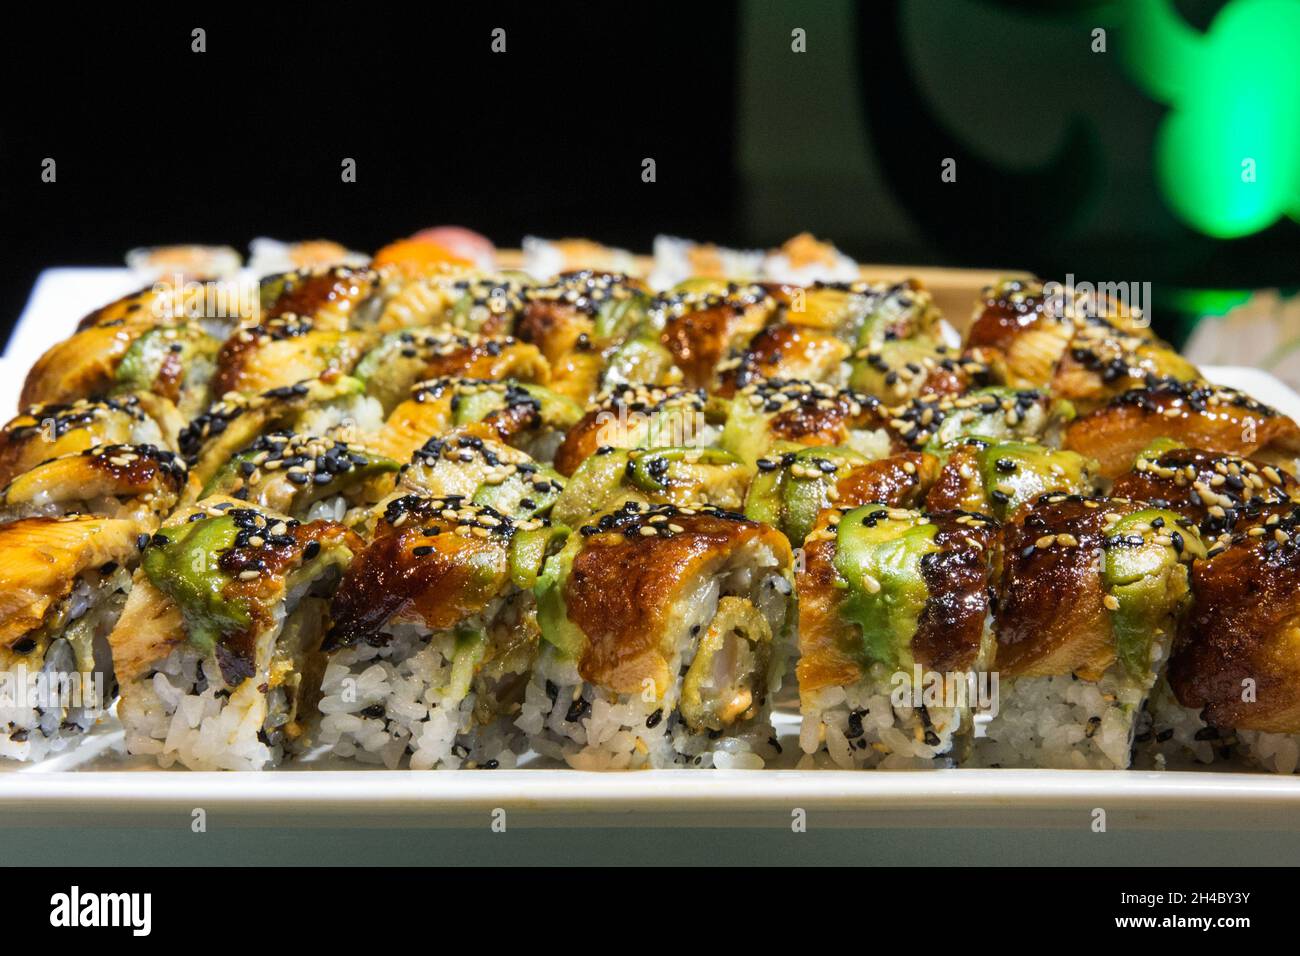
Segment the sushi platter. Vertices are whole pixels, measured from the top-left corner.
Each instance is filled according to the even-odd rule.
[[[860,265],[808,236],[760,253],[659,238],[650,257],[578,241],[528,240],[515,252],[444,226],[364,256],[331,244],[263,245],[246,268],[232,249],[136,250],[128,268],[52,269],[41,275],[0,365],[0,825],[24,815],[88,814],[119,824],[198,805],[255,823],[292,811],[303,819],[473,823],[501,807],[553,824],[637,820],[787,826],[794,811],[839,823],[1085,826],[1097,807],[1134,826],[1208,827],[1300,828],[1300,663],[1288,649],[1300,603],[1300,394],[1254,368],[1194,366],[1152,333],[1139,307],[1018,274]],[[25,698],[52,685],[90,700]]]

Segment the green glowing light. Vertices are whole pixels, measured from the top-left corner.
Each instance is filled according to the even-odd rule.
[[[1140,85],[1171,107],[1156,140],[1156,168],[1161,188],[1175,212],[1195,229],[1220,238],[1243,236],[1269,226],[1284,214],[1300,219],[1300,0],[1236,0],[1226,5],[1203,36],[1180,19],[1169,0],[1131,0],[1125,58]]]

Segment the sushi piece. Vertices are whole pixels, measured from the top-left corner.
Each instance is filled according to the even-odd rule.
[[[463,332],[445,326],[432,329],[408,329],[389,333],[360,359],[352,373],[365,384],[367,393],[378,399],[387,413],[408,397],[412,386],[427,379],[458,378],[489,380],[513,379],[520,382],[546,384],[551,377],[551,367],[536,347],[506,335],[484,335]]]
[[[154,329],[181,323],[181,296],[169,287],[158,287],[123,297],[82,319],[74,334],[50,347],[33,365],[25,378],[19,401],[20,407],[42,404],[63,404],[107,393],[118,385],[117,370],[137,338]]]
[[[331,377],[312,379],[268,390],[258,395],[228,395],[185,426],[178,436],[178,448],[190,464],[192,473],[202,488],[240,450],[250,445],[261,435],[278,430],[288,430],[302,434],[352,441],[377,433],[384,422],[378,401],[365,395],[362,382],[347,376]]]
[[[804,545],[805,562],[796,579],[799,607],[800,746],[805,755],[800,766],[901,769],[949,766],[966,758],[972,743],[975,711],[991,702],[989,677],[995,651],[992,591],[998,559],[998,524],[987,517],[955,511],[929,512],[871,504],[851,509],[825,510]]]
[[[712,388],[717,363],[730,353],[743,351],[774,314],[778,304],[777,299],[762,286],[754,284],[740,286],[719,281],[692,280],[669,292],[657,296],[650,307],[651,322],[662,329],[660,339],[683,374],[683,383],[689,387]]]
[[[766,327],[753,338],[743,350],[717,362],[713,393],[730,399],[737,390],[762,379],[821,381],[834,387],[845,384],[849,376],[849,368],[846,362],[851,350],[841,339],[829,332],[790,323],[777,323]]]
[[[1073,419],[1074,411],[1071,404],[1054,400],[1046,391],[1030,389],[1017,390],[1001,387],[987,387],[961,395],[924,396],[884,411],[896,443],[903,447],[935,453],[966,438],[981,438],[992,441],[1030,441],[1053,447],[1061,446],[1063,428]]]
[[[372,442],[377,450],[396,460],[406,460],[430,438],[457,427],[482,437],[505,442],[526,452],[537,461],[549,463],[554,457],[567,429],[580,419],[583,410],[576,403],[541,386],[511,381],[489,381],[461,378],[444,378],[418,383],[411,390],[409,398],[394,409]]]
[[[712,507],[686,508],[629,502],[580,526],[558,553],[549,558],[535,588],[542,642],[516,722],[536,752],[582,770],[685,766],[759,768],[774,751],[770,712],[793,652],[794,605],[791,578],[792,554],[786,538],[769,527]]]
[[[831,333],[856,349],[877,347],[891,340],[928,339],[955,345],[956,333],[947,326],[928,291],[913,279],[891,284],[856,280],[844,282],[816,282],[806,287],[768,283],[764,287],[779,301],[781,318],[788,323]]]
[[[1073,402],[1080,411],[1089,411],[1133,387],[1139,387],[1156,380],[1191,382],[1202,378],[1199,370],[1180,356],[1171,346],[1152,337],[1123,331],[1107,322],[1092,321],[1076,329],[1055,369],[1050,385],[1056,397]]]
[[[859,279],[859,268],[855,261],[842,253],[831,243],[818,240],[809,233],[801,233],[786,241],[782,246],[768,254],[763,260],[762,269],[764,278],[772,281],[806,286],[816,281],[831,282],[850,282]]]
[[[615,509],[628,500],[648,505],[667,504],[683,507],[709,504],[725,510],[737,511],[742,508],[752,472],[740,459],[720,449],[681,447],[641,449],[619,449],[604,447],[587,459],[576,470],[555,502],[552,518],[563,525],[574,528],[596,513]]]
[[[562,475],[572,475],[584,461],[603,448],[705,447],[713,444],[718,434],[706,416],[706,400],[703,391],[675,386],[649,387],[630,384],[612,387],[601,394],[586,410],[582,417],[567,430],[554,458],[555,467]]]
[[[1167,664],[1180,623],[1191,604],[1190,566],[1206,553],[1195,524],[1176,512],[1121,498],[1047,494],[1019,510],[1004,528],[1002,578],[999,587],[996,664],[1000,679],[999,708],[976,741],[974,761],[982,766],[1122,769],[1128,767],[1144,701],[1152,693]]]
[[[186,323],[150,329],[132,342],[116,367],[114,393],[129,393],[147,392],[173,402],[182,418],[189,419],[202,412],[211,401],[210,382],[215,371],[220,342],[197,324]]]
[[[484,235],[460,226],[437,226],[423,229],[413,235],[414,240],[434,243],[460,259],[469,261],[480,271],[491,271],[496,266],[496,250],[494,244]]]
[[[370,259],[366,254],[352,251],[336,242],[321,239],[293,242],[286,242],[265,237],[256,237],[250,243],[249,269],[259,277],[281,274],[300,270],[323,269],[335,266],[358,268],[366,266]]]
[[[1095,463],[1075,452],[1049,448],[1029,442],[1011,441],[991,441],[980,438],[967,438],[944,450],[944,464],[926,498],[926,507],[931,510],[964,510],[984,514],[1001,521],[1007,520],[1020,506],[1049,492],[1090,495],[1099,490]]]
[[[727,405],[726,422],[719,440],[720,446],[752,465],[772,449],[784,452],[790,444],[806,446],[845,446],[870,459],[888,457],[894,445],[882,416],[882,407],[879,401],[862,393],[805,381],[762,380],[742,388]]]
[[[853,352],[852,369],[847,381],[848,386],[891,403],[928,396],[957,396],[991,383],[991,369],[984,363],[962,355],[946,344],[922,336],[903,339],[890,338],[875,344],[865,345]]]
[[[812,530],[821,512],[827,508],[879,503],[898,508],[911,507],[920,503],[939,470],[939,460],[925,453],[909,452],[873,461],[848,448],[824,447],[803,448],[797,445],[779,454],[771,453],[757,461],[757,473],[748,490],[744,506],[745,516],[780,529],[795,545],[802,543]]]
[[[465,275],[455,271],[427,276],[404,282],[386,297],[375,324],[378,331],[387,332],[416,327],[450,325],[460,330],[488,335],[510,334],[526,306],[525,293],[536,282],[523,273],[512,272],[483,275]]]
[[[471,425],[467,428],[454,428],[441,436],[429,439],[398,472],[395,483],[389,481],[380,499],[354,527],[368,538],[390,502],[402,497],[458,498],[471,505],[490,507],[508,517],[519,520],[548,516],[564,489],[564,479],[550,467],[537,462],[524,452],[493,438],[480,436]],[[383,482],[376,482],[370,487],[383,486]]]
[[[356,365],[371,343],[372,338],[367,332],[341,331],[320,326],[319,321],[287,313],[266,321],[259,326],[240,329],[224,342],[216,358],[216,367],[211,384],[213,394],[225,397],[228,393],[256,393],[331,374],[346,374]]]
[[[392,242],[377,251],[372,260],[373,267],[386,273],[415,278],[439,274],[455,274],[467,272],[475,268],[472,261],[427,238],[413,237]]]
[[[610,247],[585,239],[549,240],[533,236],[525,236],[522,242],[523,260],[522,269],[539,280],[547,280],[564,273],[586,270],[623,274],[634,274],[638,271],[636,258],[626,250]]]
[[[1169,345],[1154,336],[1145,317],[1116,299],[1067,289],[1050,290],[1037,280],[1008,279],[987,288],[966,337],[968,357],[988,363],[998,380],[1014,388],[1050,388],[1058,397],[1075,403],[1085,412],[1125,391],[1156,379],[1188,381],[1200,378],[1200,372]]]
[[[1300,496],[1300,483],[1292,474],[1271,465],[1238,456],[1185,447],[1171,440],[1161,438],[1140,453],[1131,471],[1119,476],[1112,484],[1111,494],[1152,502],[1180,513],[1197,524],[1208,547],[1213,547],[1216,538],[1231,532],[1244,512],[1253,506],[1284,503]]]
[[[145,530],[152,530],[173,510],[189,487],[187,465],[176,453],[150,445],[105,444],[53,458],[21,474],[0,491],[0,522],[30,517],[54,517],[72,514],[91,515],[133,521]]]
[[[1276,773],[1291,774],[1300,769],[1300,662],[1296,655],[1295,625],[1300,599],[1300,549],[1297,545],[1300,523],[1300,504],[1291,501],[1245,506],[1232,533],[1216,543],[1191,571],[1195,601],[1180,633],[1163,692],[1152,701],[1144,748],[1156,752],[1158,766],[1177,753],[1207,763],[1239,756],[1249,765]]]
[[[238,452],[208,481],[197,497],[203,499],[214,496],[229,497],[305,521],[319,518],[342,521],[349,508],[363,503],[371,481],[399,471],[399,463],[375,452],[360,443],[287,431],[276,431],[259,436],[252,444]]]
[[[103,716],[117,694],[107,639],[131,585],[130,567],[138,556],[140,526],[129,520],[86,516],[25,518],[0,525],[0,757],[33,761],[66,748]]]
[[[656,235],[652,245],[654,264],[648,280],[654,289],[666,289],[694,277],[698,277],[739,281],[751,281],[759,278],[765,253],[760,250],[741,250],[725,248],[711,243],[701,243],[666,235]]]
[[[146,543],[126,604],[109,638],[122,697],[118,707],[128,753],[153,755],[163,768],[178,763],[196,770],[254,770],[278,763],[303,735],[318,696],[324,664],[321,646],[328,620],[329,599],[342,571],[363,544],[357,536],[334,521],[301,523],[285,515],[228,498],[213,498],[177,512]]]
[[[171,403],[145,395],[131,395],[111,398],[29,406],[0,429],[0,482],[8,484],[20,475],[51,459],[88,450],[99,445],[114,444],[150,445],[175,451],[180,419]]]
[[[375,308],[378,298],[376,294],[382,283],[382,276],[374,269],[345,266],[333,266],[324,268],[310,268],[264,277],[259,284],[260,312],[256,326],[264,326],[289,317],[309,321],[315,329],[341,332],[353,327],[360,328],[367,325],[366,312]]]
[[[1073,421],[1065,431],[1063,446],[1099,460],[1103,476],[1114,478],[1131,469],[1139,454],[1154,441],[1165,437],[1207,451],[1252,457],[1296,474],[1300,445],[1300,428],[1292,419],[1234,389],[1202,382],[1165,381],[1126,391],[1098,409]]]
[[[161,279],[184,282],[234,277],[243,262],[239,253],[230,246],[174,245],[129,250],[125,258],[126,264],[144,281],[152,282]]]
[[[527,290],[527,304],[516,328],[517,336],[541,349],[552,369],[551,388],[582,404],[588,403],[599,389],[607,352],[620,344],[645,321],[649,297],[643,284],[622,275],[586,271],[561,275],[553,282]]]
[[[516,521],[488,506],[471,504],[461,498],[406,495],[389,501],[372,541],[355,557],[334,597],[320,707],[322,716],[316,741],[337,754],[387,766],[416,769],[512,766],[524,749],[522,733],[510,721],[518,710],[538,644],[536,604],[532,589],[554,533],[543,518]]]

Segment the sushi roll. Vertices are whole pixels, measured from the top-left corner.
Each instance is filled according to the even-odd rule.
[[[966,335],[967,355],[990,365],[997,380],[1013,388],[1053,388],[1061,397],[1091,407],[1126,389],[1141,386],[1148,378],[1199,379],[1199,372],[1170,346],[1154,336],[1144,315],[1114,299],[1063,288],[1051,290],[1037,279],[1007,279],[985,288]]]
[[[128,753],[153,756],[163,768],[178,763],[197,770],[256,770],[278,763],[304,733],[318,697],[324,665],[321,646],[328,620],[329,599],[342,571],[363,544],[356,535],[330,520],[302,523],[274,511],[229,498],[214,497],[178,511],[146,541],[127,602],[109,638],[122,697],[118,706]]]
[[[1060,402],[1044,390],[989,387],[959,395],[925,396],[889,408],[882,414],[887,418],[896,444],[904,448],[937,452],[966,438],[1006,441],[1014,440],[1035,442],[1051,447],[1060,447],[1064,428],[1072,420],[1074,412],[1069,403]]]
[[[950,766],[966,759],[973,739],[975,710],[991,701],[988,675],[995,653],[992,589],[998,561],[998,524],[987,517],[957,511],[929,512],[870,504],[858,508],[826,510],[804,544],[805,564],[796,577],[799,606],[800,747],[805,755],[800,766],[901,769]]]
[[[67,517],[31,517],[0,524],[0,757],[32,762],[67,748],[103,716],[117,693],[107,637],[123,607],[131,582],[130,568],[138,557],[141,526],[130,520],[76,515]]]
[[[776,312],[779,301],[766,289],[758,284],[738,285],[712,280],[690,280],[673,290],[657,296],[650,306],[651,321],[661,330],[661,340],[683,375],[683,383],[689,387],[711,388],[714,383],[716,366],[727,354],[743,351]]]
[[[1192,601],[1189,566],[1206,552],[1195,524],[1177,512],[1126,499],[1049,493],[1020,508],[1004,528],[1002,569],[997,614],[997,667],[1000,685],[999,708],[976,741],[974,760],[981,766],[1122,769],[1128,767],[1143,705],[1166,667],[1178,628]]]
[[[135,393],[146,392],[170,401],[182,417],[188,420],[206,409],[211,399],[210,383],[215,372],[220,342],[195,322],[152,328],[133,340],[116,366],[113,393]]]
[[[350,372],[370,345],[372,337],[368,333],[328,328],[320,319],[304,318],[292,313],[285,313],[254,327],[240,328],[225,341],[217,355],[211,385],[214,395],[224,396],[230,393],[257,393],[291,385],[304,380]]]
[[[817,282],[804,286],[767,283],[764,287],[778,300],[782,321],[832,334],[856,349],[869,348],[888,341],[926,338],[955,345],[956,335],[942,318],[929,292],[915,280],[887,283],[854,280],[843,282]]]
[[[814,446],[845,446],[870,459],[888,457],[895,444],[888,432],[879,401],[862,393],[804,381],[762,380],[742,388],[727,405],[726,420],[719,442],[720,446],[752,465],[771,450],[784,451],[789,445]]]
[[[483,437],[507,443],[524,451],[537,461],[549,463],[554,459],[568,429],[583,416],[581,407],[567,398],[542,386],[525,383],[458,378],[443,378],[418,383],[410,390],[410,397],[395,408],[372,441],[374,448],[396,460],[406,460],[428,440],[455,428]]]
[[[544,519],[514,520],[490,507],[470,503],[461,498],[406,495],[389,501],[372,541],[355,557],[334,597],[320,705],[321,721],[313,742],[328,746],[333,753],[365,762],[416,769],[513,766],[523,747],[523,733],[510,722],[520,704],[538,643],[536,604],[532,589],[554,533]]]
[[[925,396],[956,396],[990,385],[992,377],[990,368],[984,363],[961,354],[949,345],[926,337],[914,337],[903,339],[890,338],[879,342],[862,346],[853,352],[848,386],[892,404]]]
[[[0,522],[29,517],[53,517],[72,514],[93,515],[132,521],[151,531],[176,507],[189,488],[188,469],[183,459],[175,453],[152,445],[106,444],[53,458],[21,474],[0,491]]]
[[[54,458],[85,452],[97,446],[116,444],[147,445],[177,451],[178,436],[182,423],[174,407],[169,402],[153,400],[148,394],[28,406],[0,429],[0,482],[7,484],[19,476]]]
[[[527,303],[516,329],[518,336],[541,349],[552,369],[551,388],[582,404],[589,402],[600,388],[607,353],[624,341],[645,322],[649,297],[643,284],[622,275],[586,271],[561,275],[555,281],[527,290]]]
[[[716,366],[717,375],[713,390],[719,396],[731,398],[737,390],[764,379],[820,381],[833,386],[843,386],[849,378],[849,369],[846,361],[851,351],[849,346],[831,332],[785,322],[780,322],[766,327],[753,338],[742,351],[722,359]]]
[[[1209,763],[1238,757],[1249,766],[1280,774],[1293,774],[1300,768],[1300,662],[1296,660],[1294,630],[1300,586],[1300,554],[1296,536],[1300,531],[1300,503],[1290,501],[1248,504],[1238,510],[1232,532],[1221,535],[1191,573],[1195,601],[1180,633],[1163,692],[1152,701],[1143,747],[1160,767],[1177,758]]]
[[[1170,439],[1159,439],[1140,453],[1131,470],[1115,479],[1111,491],[1113,495],[1160,503],[1197,523],[1208,548],[1213,547],[1219,537],[1226,535],[1228,541],[1239,517],[1252,507],[1271,504],[1281,504],[1300,497],[1300,482],[1289,472],[1258,460],[1183,446]]]
[[[1050,385],[1055,396],[1074,403],[1081,413],[1096,408],[1131,388],[1139,387],[1156,380],[1190,382],[1201,378],[1201,372],[1169,345],[1151,336],[1124,331],[1106,322],[1098,320],[1085,323],[1076,329],[1055,369]]]
[[[849,448],[829,447],[804,448],[796,445],[779,454],[771,453],[757,461],[757,472],[747,492],[744,508],[747,517],[770,524],[781,531],[795,544],[802,543],[811,531],[822,511],[834,507],[846,508],[877,502],[899,509],[920,504],[939,470],[939,460],[925,453],[909,452],[872,461]]]
[[[408,397],[412,386],[427,379],[462,378],[489,380],[512,379],[521,382],[546,384],[551,377],[551,367],[536,347],[506,335],[484,335],[457,331],[447,325],[432,329],[408,329],[389,333],[360,359],[352,374],[364,383],[368,394],[378,399],[387,413]]]
[[[350,508],[364,503],[371,482],[399,471],[399,464],[359,443],[286,431],[277,431],[259,436],[252,444],[236,453],[207,483],[196,497],[226,496],[306,522],[319,518],[341,521]]]
[[[42,404],[64,404],[109,393],[117,384],[117,369],[137,338],[154,329],[179,323],[182,319],[180,295],[169,287],[161,286],[124,297],[83,318],[75,333],[47,350],[33,365],[25,378],[19,401],[20,407]]]
[[[1255,458],[1295,474],[1300,453],[1300,428],[1292,419],[1234,389],[1207,383],[1162,380],[1140,388],[1128,390],[1096,410],[1073,421],[1064,433],[1064,446],[1099,460],[1103,476],[1114,478],[1131,469],[1139,454],[1157,439],[1168,438],[1203,450]]]
[[[536,282],[524,273],[510,272],[481,275],[463,275],[456,271],[422,277],[406,282],[386,297],[376,322],[376,329],[385,333],[408,328],[449,325],[461,330],[488,335],[508,334],[513,330],[526,305],[525,293]]]
[[[652,386],[623,385],[610,388],[589,405],[582,417],[567,430],[554,458],[555,467],[562,475],[573,475],[584,461],[603,448],[707,447],[713,444],[718,432],[707,419],[705,394],[702,390],[671,386],[662,387]]]
[[[737,511],[742,508],[752,472],[738,457],[719,449],[682,447],[642,449],[618,449],[605,446],[581,464],[555,502],[552,516],[557,522],[570,527],[578,526],[595,513],[615,509],[628,500],[648,505],[669,504],[679,506],[713,505],[724,510]]]
[[[382,410],[377,400],[366,396],[362,382],[348,376],[331,376],[294,383],[253,395],[229,394],[192,420],[180,431],[177,444],[201,487],[208,484],[233,456],[256,441],[259,436],[277,430],[350,441],[377,434],[383,426]]]
[[[1050,448],[1030,442],[1012,441],[991,441],[981,438],[966,438],[943,450],[944,464],[926,497],[926,507],[931,510],[965,510],[984,514],[1004,522],[1022,505],[1049,492],[1090,495],[1100,490],[1096,463],[1075,452]]]
[[[343,331],[349,328],[362,328],[369,324],[365,312],[374,307],[383,277],[374,269],[337,265],[323,268],[309,268],[268,276],[259,282],[260,313],[257,322],[249,324],[260,326],[290,317],[309,321],[319,330]]]
[[[772,528],[712,507],[685,508],[629,502],[578,527],[560,552],[549,558],[535,588],[542,642],[516,722],[536,752],[582,770],[685,766],[729,768],[761,767],[774,750],[770,710],[793,652],[794,601],[791,580],[792,554],[787,540]]]
[[[549,466],[536,462],[526,453],[494,439],[483,437],[472,430],[453,430],[431,439],[413,454],[409,462],[401,468],[394,488],[376,508],[381,513],[391,499],[412,494],[438,498],[458,497],[471,505],[487,506],[508,517],[523,519],[548,515],[564,490],[564,479]]]

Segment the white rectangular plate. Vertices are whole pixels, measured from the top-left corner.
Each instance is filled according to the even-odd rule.
[[[671,770],[600,774],[561,769],[537,769],[416,773],[363,769],[347,762],[319,758],[262,774],[169,772],[121,754],[120,732],[103,727],[73,750],[31,767],[0,761],[0,825],[34,825],[72,818],[91,825],[143,825],[197,805],[250,825],[283,823],[287,816],[299,825],[402,826],[479,825],[497,807],[548,825],[621,826],[629,825],[788,826],[793,808],[819,814],[822,825],[1086,827],[1095,808],[1105,808],[1111,827],[1129,825],[1147,828],[1300,830],[1300,779],[1257,773],[1182,770],[1160,773],[1136,771],[958,770],[904,772]],[[42,274],[0,365],[0,409],[11,415],[26,370],[47,347],[72,332],[80,316],[140,284],[124,269],[55,269]],[[1298,419],[1300,396],[1267,373],[1247,368],[1206,368],[1212,380],[1236,387]],[[787,755],[797,753],[797,719],[785,712],[777,717],[779,735]]]

